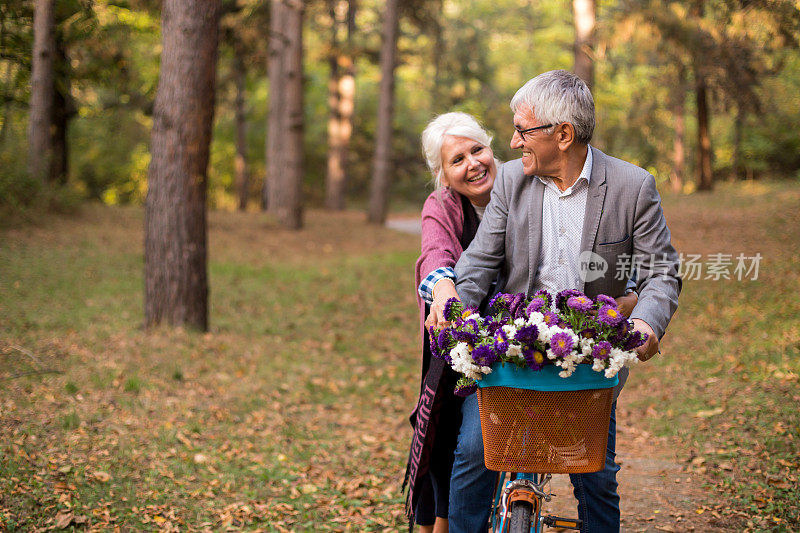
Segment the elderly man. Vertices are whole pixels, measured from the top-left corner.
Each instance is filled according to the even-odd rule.
[[[576,288],[593,297],[601,293],[616,296],[624,294],[628,275],[618,275],[617,266],[633,257],[638,269],[637,290],[640,296],[631,316],[636,329],[648,335],[648,341],[638,349],[641,361],[653,356],[677,305],[681,284],[678,274],[678,257],[672,245],[653,176],[641,168],[606,155],[589,144],[594,128],[594,102],[586,83],[570,72],[559,70],[544,73],[528,81],[511,100],[515,129],[509,146],[522,150],[522,158],[502,165],[481,225],[473,241],[456,265],[457,292],[466,305],[476,306],[484,298],[494,278],[506,279],[504,291],[532,293],[540,289],[556,292]],[[463,417],[452,475],[450,498],[450,533],[474,533],[485,530],[495,475],[484,467],[481,435],[476,396],[472,395],[463,403]],[[616,475],[619,468],[615,461],[615,417],[612,409],[605,469],[599,473],[571,475],[584,531],[605,533],[619,531],[620,517]],[[627,368],[620,372],[620,389],[627,376]],[[586,269],[587,265],[600,266],[600,271]]]

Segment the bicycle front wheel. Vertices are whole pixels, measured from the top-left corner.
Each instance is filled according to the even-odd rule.
[[[531,533],[532,506],[531,503],[524,501],[515,501],[511,504],[509,533]]]

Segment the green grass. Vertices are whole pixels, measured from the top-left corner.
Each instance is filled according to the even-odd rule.
[[[130,244],[140,242],[141,212],[131,209],[88,207],[77,218],[47,221],[39,226],[7,232],[0,246],[0,387],[0,516],[6,529],[47,527],[66,504],[95,527],[158,531],[168,522],[182,529],[265,528],[270,531],[365,530],[404,529],[400,483],[409,432],[405,418],[412,405],[416,370],[416,314],[409,286],[416,238],[369,227],[349,215],[340,216],[341,233],[307,251],[290,249],[298,235],[281,232],[256,215],[242,219],[244,226],[227,230],[215,254],[213,229],[210,265],[212,331],[204,333],[164,328],[145,333],[141,328],[142,253]],[[369,249],[349,251],[340,241],[342,233],[360,233]],[[44,367],[64,374],[19,374]],[[211,224],[227,225],[226,213]],[[327,220],[312,232],[322,234]],[[31,352],[35,360],[12,347]]]
[[[44,219],[36,225],[4,230],[0,237],[0,524],[11,532],[52,526],[57,513],[69,509],[95,529],[163,530],[171,525],[182,530],[351,531],[405,531],[400,487],[410,434],[406,418],[416,399],[418,381],[418,326],[412,279],[419,238],[365,225],[360,214],[310,214],[307,229],[297,234],[280,230],[261,214],[212,213],[210,217],[210,332],[163,328],[142,330],[142,212],[133,208],[86,206],[74,216]],[[665,208],[677,248],[686,253],[763,253],[762,271],[758,281],[687,281],[660,356],[635,370],[624,395],[628,415],[675,446],[689,468],[698,469],[718,496],[720,512],[737,521],[737,530],[790,531],[800,520],[798,505],[800,366],[800,302],[795,295],[800,279],[794,256],[800,237],[800,186],[781,184],[723,186],[713,196],[665,197]]]
[[[800,269],[794,257],[800,237],[800,192],[796,184],[772,183],[721,187],[714,195],[697,195],[687,198],[667,198],[666,209],[680,252],[709,254],[717,252],[763,256],[757,280],[686,280],[681,296],[679,309],[662,344],[664,354],[636,370],[638,380],[630,383],[626,394],[635,393],[635,409],[652,431],[674,438],[691,467],[706,475],[711,485],[727,499],[721,510],[740,518],[740,528],[753,531],[795,531],[800,519],[800,491],[797,479],[800,462],[800,382],[800,301],[796,296],[800,280]]]

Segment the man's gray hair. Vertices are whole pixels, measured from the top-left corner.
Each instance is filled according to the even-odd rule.
[[[433,176],[434,185],[436,189],[441,188],[443,175],[441,150],[445,135],[457,136],[468,138],[489,147],[491,142],[492,138],[481,126],[475,118],[468,114],[460,112],[451,112],[439,115],[430,122],[422,133],[422,149],[427,165]]]
[[[542,124],[557,124],[567,122],[571,123],[575,130],[577,142],[588,144],[592,137],[595,124],[595,114],[593,97],[586,83],[578,76],[565,70],[553,70],[541,74],[530,80],[518,90],[512,99],[510,105],[513,112],[517,113],[521,106],[525,106],[534,112],[536,119]]]

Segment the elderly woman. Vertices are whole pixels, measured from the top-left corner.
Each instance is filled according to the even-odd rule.
[[[416,264],[416,278],[422,322],[429,313],[430,305],[439,309],[450,297],[457,297],[453,281],[455,277],[453,269],[462,252],[472,240],[489,199],[497,170],[497,164],[490,146],[491,138],[472,116],[458,112],[442,114],[431,121],[422,134],[422,149],[435,184],[435,190],[425,202],[422,212],[421,254]],[[407,506],[423,532],[447,532],[449,482],[458,431],[461,421],[461,399],[452,394],[457,375],[440,360],[431,358],[427,332],[423,326],[423,380],[420,399],[412,419],[415,429],[406,480],[410,483]]]
[[[415,265],[423,340],[422,379],[420,399],[411,417],[414,433],[405,479],[410,486],[406,508],[423,533],[446,533],[448,529],[448,510],[450,479],[461,420],[462,399],[452,394],[458,375],[440,359],[431,357],[427,326],[441,326],[443,321],[442,311],[447,300],[458,296],[455,290],[455,273],[453,268],[464,250],[471,244],[490,198],[499,162],[495,159],[490,146],[491,138],[473,117],[464,113],[454,112],[440,115],[430,122],[422,134],[422,148],[436,188],[426,200],[422,212],[421,254]],[[636,293],[618,299],[622,312],[629,316],[637,300]]]

